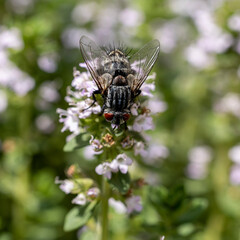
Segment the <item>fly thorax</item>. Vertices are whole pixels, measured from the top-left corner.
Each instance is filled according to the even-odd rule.
[[[113,80],[112,84],[118,86],[126,86],[128,84],[126,78],[120,75],[119,75],[117,76],[113,79]]]

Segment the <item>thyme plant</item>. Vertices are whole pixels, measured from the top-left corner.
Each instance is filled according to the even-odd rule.
[[[57,109],[60,119],[63,124],[62,132],[67,131],[71,133],[66,140],[65,151],[71,151],[83,148],[82,158],[89,159],[90,167],[80,166],[81,159],[79,159],[79,163],[71,165],[67,172],[68,179],[60,180],[56,177],[56,182],[65,193],[73,195],[72,203],[76,205],[67,215],[65,221],[64,229],[68,231],[81,228],[89,223],[91,219],[95,219],[94,224],[97,230],[99,221],[101,228],[101,232],[95,233],[101,236],[102,240],[107,239],[108,233],[108,214],[109,204],[119,203],[125,214],[131,215],[135,215],[142,211],[142,206],[141,197],[136,193],[144,186],[145,182],[143,177],[135,178],[131,177],[131,168],[136,158],[147,158],[149,152],[147,131],[154,129],[154,125],[152,115],[156,114],[165,108],[160,101],[153,97],[152,92],[155,88],[154,80],[157,75],[154,73],[148,77],[141,89],[142,91],[141,96],[137,98],[131,108],[131,117],[128,122],[128,130],[122,125],[115,129],[100,113],[101,109],[102,99],[99,97],[92,107],[88,107],[93,104],[92,93],[97,88],[90,74],[85,71],[80,71],[74,68],[73,73],[74,78],[71,84],[67,89],[67,95],[65,99],[69,106],[66,110],[61,109]],[[86,64],[80,64],[80,67],[86,68]]]

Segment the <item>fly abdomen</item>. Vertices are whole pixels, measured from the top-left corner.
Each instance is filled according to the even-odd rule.
[[[131,99],[131,95],[129,86],[115,86],[113,85],[109,87],[107,96],[106,105],[110,107],[112,110],[117,111],[121,111],[127,108],[129,103]]]

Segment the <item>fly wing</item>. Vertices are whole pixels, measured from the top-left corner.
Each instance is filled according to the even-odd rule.
[[[94,41],[85,36],[81,36],[79,44],[80,44],[80,50],[89,71],[98,88],[101,92],[105,90],[106,86],[101,77],[102,73],[102,69],[104,68],[104,63],[105,59],[109,58],[105,51],[103,50],[98,46],[96,44]]]
[[[143,46],[143,47],[130,58],[130,62],[132,70],[133,70],[134,74],[133,74],[135,77],[132,84],[131,84],[133,93],[137,93],[137,92],[140,88],[146,79],[150,72],[153,66],[157,59],[160,49],[160,45],[159,41],[155,39],[155,40],[152,41]]]

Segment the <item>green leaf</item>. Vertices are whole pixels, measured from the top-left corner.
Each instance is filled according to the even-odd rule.
[[[68,142],[65,144],[64,149],[65,152],[70,152],[77,149],[82,148],[90,144],[89,143],[90,138],[89,134],[83,133],[80,134],[72,139]]]
[[[77,207],[72,208],[68,213],[65,218],[64,227],[64,231],[71,231],[83,226],[84,225],[86,224],[91,217],[95,206],[96,206],[97,201],[93,201],[93,202],[87,204],[83,206]]]
[[[118,172],[113,174],[112,173],[112,177],[109,181],[109,183],[115,187],[121,194],[126,194],[128,191],[130,187],[130,177],[128,173],[126,174],[120,173],[122,172]]]

